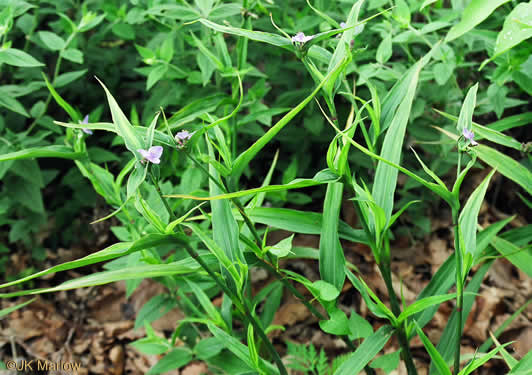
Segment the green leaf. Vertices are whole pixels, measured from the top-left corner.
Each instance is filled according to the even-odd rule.
[[[146,265],[128,267],[124,269],[100,272],[74,279],[69,280],[55,287],[22,291],[18,292],[0,294],[0,298],[9,298],[23,295],[49,293],[105,284],[118,281],[149,278],[178,275],[197,274],[200,267],[193,258],[188,258],[180,261],[166,264]]]
[[[180,348],[175,348],[160,360],[148,371],[146,375],[152,375],[164,373],[173,370],[182,368],[189,363],[192,359],[192,353],[188,349]]]
[[[123,138],[126,146],[135,156],[138,161],[142,159],[137,150],[142,148],[142,144],[139,137],[135,133],[132,126],[129,121],[120,108],[118,104],[105,85],[97,78],[96,78],[101,85],[104,89],[107,97],[113,120],[117,133]]]
[[[50,82],[49,82],[47,77],[43,73],[43,77],[45,81],[46,85],[52,96],[57,103],[59,105],[67,112],[73,122],[78,122],[82,119],[78,111],[76,110],[67,102],[60,96]]]
[[[329,320],[321,320],[319,323],[320,328],[325,332],[330,334],[337,335],[345,335],[350,334],[349,321],[346,315],[343,311],[336,307],[332,312],[329,312]]]
[[[502,29],[498,35],[493,58],[503,53],[517,45],[528,38],[532,37],[532,2],[527,3],[523,2],[520,3],[507,15]]]
[[[520,248],[512,243],[504,239],[499,237],[495,237],[491,243],[496,250],[504,256],[504,257],[518,268],[524,272],[530,277],[532,277],[532,252],[530,249],[530,245],[523,248]]]
[[[87,69],[83,69],[83,70],[67,72],[68,73],[60,74],[55,80],[55,87],[58,88],[65,86],[83,76],[89,70]]]
[[[35,298],[34,298],[25,302],[0,310],[0,320],[12,312],[22,308],[35,301]]]
[[[317,294],[319,299],[323,301],[333,301],[339,296],[340,292],[334,285],[327,282],[323,280],[318,280],[313,282],[311,288],[318,292],[313,294]]]
[[[508,374],[509,375],[526,375],[530,374],[530,370],[532,369],[532,351],[529,351],[512,369]]]
[[[54,266],[50,268],[22,278],[17,280],[5,283],[0,285],[0,289],[20,284],[27,281],[50,274],[82,267],[89,265],[106,261],[133,253],[137,251],[165,244],[180,243],[186,243],[186,237],[179,235],[171,234],[173,235],[149,234],[134,242],[125,242],[117,243],[106,248],[79,259]]]
[[[146,322],[150,323],[162,317],[171,309],[175,306],[175,301],[170,298],[166,295],[161,294],[153,297],[147,302],[143,305],[141,309],[137,312],[134,328],[136,329],[144,326]],[[156,354],[162,354],[160,353],[153,353]],[[167,347],[165,351],[168,349]]]
[[[47,48],[53,51],[57,51],[63,49],[65,46],[65,42],[63,38],[52,32],[48,31],[39,31],[37,34],[41,40],[45,45]]]
[[[80,50],[73,48],[68,48],[70,49],[62,50],[60,54],[60,56],[68,60],[79,64],[83,64],[84,60],[84,58],[83,54]]]
[[[321,234],[323,216],[320,213],[300,211],[294,209],[282,208],[257,207],[246,211],[249,217],[255,222],[291,232],[307,234]],[[339,224],[339,233],[340,237],[352,242],[367,244],[368,242],[363,230],[354,229],[340,219]]]
[[[12,97],[7,95],[2,95],[4,94],[0,92],[0,106],[4,107],[14,112],[24,116],[29,117],[28,113],[24,107],[19,101]]]
[[[392,120],[387,132],[382,146],[381,157],[393,163],[399,163],[402,152],[402,148],[405,135],[406,128],[414,99],[420,72],[424,64],[425,57],[415,65],[412,78],[408,86],[404,87],[405,92],[396,92],[403,98]],[[384,210],[386,221],[389,221],[392,213],[395,188],[396,188],[398,171],[397,169],[381,161],[378,162],[372,193],[376,204]]]
[[[352,309],[349,321],[349,327],[350,331],[349,338],[351,340],[355,340],[361,338],[366,338],[373,334],[373,330],[372,326],[368,321],[358,314]]]
[[[334,375],[347,375],[358,374],[380,351],[388,341],[393,332],[393,328],[391,326],[385,325],[372,335],[364,340],[362,344],[358,347],[356,351],[349,355],[347,359],[334,373]]]
[[[457,128],[460,135],[464,129],[471,130],[472,128],[472,118],[474,110],[476,103],[476,98],[478,87],[478,83],[477,83],[469,89],[465,99],[464,99],[457,124]]]
[[[134,195],[142,183],[146,180],[148,165],[144,165],[138,161],[135,163],[135,167],[131,173],[128,179],[127,186],[127,200]]]
[[[291,41],[288,39],[279,35],[260,31],[255,31],[227,26],[220,25],[206,19],[199,19],[199,23],[200,22],[207,27],[219,32],[243,37],[253,40],[270,44],[275,46],[289,49],[293,49]]]
[[[188,285],[194,294],[212,322],[223,327],[223,328],[228,329],[225,327],[225,323],[220,313],[216,308],[202,289],[195,283],[187,279],[185,279]]]
[[[45,66],[43,64],[24,51],[12,48],[0,48],[0,63],[4,63],[10,65],[20,67],[34,67]]]
[[[210,197],[200,197],[182,194],[175,194],[167,195],[164,197],[173,198],[178,198],[199,200],[215,202],[218,201],[232,199],[264,192],[272,192],[303,188],[324,184],[336,181],[339,177],[332,174],[322,173],[318,172],[313,179],[296,179],[287,184],[281,185],[272,185],[230,193],[208,196]]]
[[[284,257],[291,253],[292,245],[292,243],[294,235],[292,235],[280,241],[276,244],[268,247],[269,252],[280,258]]]
[[[243,8],[241,4],[235,4],[229,3],[227,4],[221,4],[212,9],[209,14],[208,18],[212,20],[221,19],[225,19],[229,17],[241,14]]]
[[[378,47],[376,53],[376,59],[380,64],[384,64],[391,58],[392,54],[392,43],[391,34],[388,34],[381,42]]]
[[[447,43],[461,36],[469,31],[486,19],[493,11],[503,4],[508,2],[510,0],[472,0],[463,11],[461,21],[450,29],[445,39]]]
[[[23,159],[36,158],[51,158],[74,159],[80,159],[84,157],[86,153],[78,152],[74,152],[71,147],[64,146],[58,145],[52,145],[50,146],[37,147],[31,148],[27,148],[19,151],[3,154],[0,155],[0,162],[2,161]]]
[[[328,82],[338,69],[339,71],[342,67],[342,60],[324,79],[314,90],[311,94],[295,107],[273,126],[260,138],[250,147],[239,155],[235,161],[232,172],[232,178],[237,182],[245,168],[249,165],[251,161],[256,155],[263,148],[274,138],[276,134],[296,116],[312,99],[320,90],[322,86]]]
[[[399,366],[400,356],[400,350],[394,352],[383,355],[377,358],[371,362],[370,367],[376,369],[381,368],[387,375],[394,370]]]
[[[530,194],[532,194],[532,172],[527,168],[515,160],[496,150],[487,146],[479,145],[474,149],[477,156],[497,171],[518,184]]]
[[[152,69],[148,75],[146,87],[146,90],[148,90],[160,80],[162,79],[168,70],[168,64],[164,64],[160,63],[162,64],[155,65]]]
[[[408,4],[403,0],[395,0],[395,6],[393,10],[393,15],[396,20],[400,23],[402,27],[408,27],[411,18],[410,11]]]
[[[442,356],[430,341],[426,335],[424,334],[422,330],[416,322],[415,325],[416,330],[432,360],[432,362],[436,367],[441,375],[452,375],[452,374],[446,362]]]
[[[439,295],[431,296],[420,299],[410,305],[401,313],[397,319],[398,323],[401,323],[409,317],[422,311],[433,305],[438,305],[444,302],[452,299],[456,297],[456,293],[451,293],[453,294]]]
[[[343,183],[331,183],[327,185],[327,190],[324,203],[323,212],[322,228],[320,238],[320,248],[319,270],[321,278],[325,281],[335,286],[338,291],[342,289],[345,279],[345,258],[339,238],[338,227],[340,210],[342,201],[343,191]]]
[[[463,236],[465,247],[465,249],[461,249],[464,261],[470,259],[471,264],[464,264],[463,266],[462,275],[467,275],[474,259],[478,258],[480,255],[476,248],[476,236],[479,212],[487,190],[489,182],[496,170],[492,170],[470,196],[462,210],[459,217],[459,223],[460,231]],[[468,256],[465,254],[471,254]]]

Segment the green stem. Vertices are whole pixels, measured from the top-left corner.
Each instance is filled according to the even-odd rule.
[[[460,353],[462,330],[462,320],[463,298],[463,288],[462,265],[462,259],[460,245],[459,215],[459,214],[457,209],[453,209],[452,215],[453,219],[455,252],[456,266],[456,288],[457,292],[456,305],[457,322],[456,333],[457,335],[455,345],[454,367],[453,371],[455,375],[459,374],[460,364]]]
[[[233,302],[238,310],[246,317],[266,346],[278,368],[281,375],[288,375],[287,371],[279,355],[270,340],[269,340],[261,326],[253,316],[245,304],[241,302],[227,286],[223,280],[211,270],[195,250],[191,248],[188,244],[184,244],[185,249],[190,256],[200,264],[200,265],[222,290]]]
[[[177,219],[173,211],[166,200],[163,196],[159,185],[158,182],[152,174],[150,172],[150,176],[153,184],[156,190],[166,209],[172,221]]]

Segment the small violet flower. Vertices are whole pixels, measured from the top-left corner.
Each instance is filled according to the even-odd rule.
[[[191,133],[186,130],[184,130],[179,132],[175,135],[175,139],[178,143],[180,147],[184,147],[187,141],[192,137],[195,132],[193,132]]]
[[[138,149],[137,151],[141,154],[144,159],[150,161],[151,163],[158,164],[160,163],[160,158],[163,152],[163,147],[161,146],[153,146],[148,149],[150,150]]]
[[[340,24],[340,28],[344,28],[348,26],[347,25],[345,22],[341,22]]]
[[[313,39],[314,37],[314,35],[306,36],[303,32],[299,32],[294,36],[292,38],[292,42],[296,42],[304,44],[305,43]]]
[[[472,146],[477,146],[478,144],[474,139],[474,134],[471,130],[464,128],[462,133],[464,137],[464,138],[468,140]]]
[[[87,114],[82,121],[79,121],[80,124],[88,124],[89,120],[89,116]],[[86,128],[82,128],[82,131],[87,134],[90,135],[94,134],[93,133],[92,130]]]

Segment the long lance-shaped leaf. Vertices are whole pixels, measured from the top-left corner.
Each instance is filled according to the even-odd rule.
[[[70,147],[58,145],[52,145],[50,146],[36,147],[8,153],[0,155],[0,162],[2,161],[23,159],[34,158],[52,158],[75,159],[80,159],[84,157],[86,153],[78,152],[74,152]]]
[[[491,243],[495,249],[505,257],[509,261],[532,278],[532,253],[530,244],[522,249],[511,242],[510,242],[496,236]]]
[[[332,182],[337,181],[339,177],[330,173],[319,173],[312,179],[296,179],[287,184],[281,185],[271,185],[258,188],[250,189],[232,193],[221,194],[208,197],[201,197],[182,194],[177,194],[165,195],[165,197],[172,198],[177,198],[190,199],[204,201],[210,201],[223,200],[237,198],[249,195],[253,195],[265,192],[272,192],[303,188],[309,187]]]
[[[403,143],[412,105],[415,95],[420,73],[422,69],[430,59],[436,48],[435,46],[429,53],[416,63],[415,67],[412,71],[412,75],[408,85],[403,87],[403,91],[395,93],[403,98],[392,120],[388,129],[382,146],[381,157],[394,163],[399,163],[401,156]],[[398,170],[386,163],[380,161],[377,166],[375,178],[372,193],[376,204],[384,210],[386,222],[390,220],[392,213]]]
[[[348,136],[345,131],[342,131],[335,126],[333,122],[329,122],[332,127],[339,133],[349,142],[360,151],[369,156],[393,167],[402,172],[416,181],[420,183],[438,195],[452,206],[456,205],[456,203],[453,194],[446,188],[437,184],[429,182],[412,172],[403,167],[380,156],[372,152],[359,144]]]
[[[213,239],[222,249],[231,261],[237,263],[245,263],[243,253],[239,241],[239,228],[231,209],[231,202],[225,199],[211,201],[212,217],[212,223]],[[209,192],[211,196],[219,195],[224,192],[219,186],[210,179],[209,182]],[[215,180],[220,181],[220,177],[218,172],[211,163],[209,166],[209,172]],[[214,159],[214,152],[212,146],[207,139],[208,152],[210,157]],[[225,268],[221,267],[222,275],[230,282],[231,276]]]
[[[376,332],[364,340],[362,344],[358,347],[356,351],[350,355],[347,359],[334,373],[334,375],[347,375],[358,374],[380,351],[389,340],[393,332],[393,328],[389,325],[385,325]]]
[[[228,34],[244,37],[253,40],[270,44],[275,46],[289,49],[293,49],[292,42],[288,38],[275,34],[266,32],[249,30],[228,26],[224,26],[213,22],[206,19],[200,19],[199,22],[208,27],[216,31]]]
[[[337,70],[341,69],[343,61],[340,61],[339,63],[324,79],[314,90],[310,95],[288,113],[273,126],[260,138],[250,147],[245,151],[239,155],[235,161],[232,171],[231,176],[234,181],[238,181],[238,180],[246,167],[262,148],[272,140],[274,136],[296,116],[312,99],[320,90],[325,83],[335,74]]]
[[[137,251],[165,244],[185,242],[187,238],[182,235],[174,234],[161,235],[163,234],[150,234],[134,242],[123,242],[114,244],[102,250],[79,259],[61,264],[11,282],[5,283],[0,285],[0,289],[15,285],[40,277],[53,273],[83,267],[89,265],[106,261],[130,254]]]
[[[148,265],[144,265],[109,271],[100,272],[67,281],[59,285],[54,287],[22,291],[10,293],[0,293],[0,298],[8,298],[26,295],[33,295],[74,289],[105,284],[125,280],[131,280],[136,279],[197,273],[200,267],[194,259],[189,258],[180,261],[167,264]],[[205,254],[203,260],[211,264],[217,262],[212,254]]]
[[[463,309],[461,313],[462,315],[462,330],[463,332],[463,327],[472,308],[475,296],[479,289],[483,279],[489,269],[493,263],[493,259],[482,265],[475,274],[465,290],[464,297]],[[455,348],[458,319],[455,309],[451,315],[438,344],[437,349],[445,361],[450,361],[453,356]],[[431,364],[430,374],[435,374],[436,369],[434,364]]]
[[[497,130],[487,126],[483,126],[472,121],[472,129],[475,135],[475,139],[477,142],[483,139],[486,139],[492,142],[508,147],[521,151],[523,149],[523,145],[515,139]],[[436,112],[446,118],[454,121],[458,121],[458,117],[452,115],[442,111],[436,109],[432,109]],[[519,124],[519,122],[515,121],[519,118],[516,118],[512,124]],[[495,123],[491,125],[498,125]]]
[[[478,87],[478,83],[469,89],[464,100],[462,105],[457,123],[457,128],[460,135],[465,130],[471,130],[472,126],[472,118],[476,104],[476,98]]]
[[[433,276],[428,284],[421,292],[417,298],[418,301],[425,298],[446,293],[454,284],[456,280],[455,276],[456,268],[455,254],[453,252],[449,258],[439,268]],[[476,249],[479,253],[486,249],[490,242],[512,219],[511,217],[500,221],[491,225],[480,232],[477,237]],[[422,329],[432,318],[438,309],[438,306],[432,306],[414,315],[414,321],[415,319]],[[479,261],[477,258],[475,261]]]
[[[320,249],[319,268],[320,275],[323,280],[335,286],[337,290],[342,290],[345,279],[345,274],[344,269],[346,261],[340,241],[338,229],[339,223],[339,217],[343,192],[343,183],[330,183],[327,187],[323,210],[323,217],[319,248]]]
[[[71,128],[79,129],[102,130],[112,132],[116,134],[120,134],[119,133],[113,123],[102,122],[85,124],[79,124],[69,123],[54,121],[55,124],[66,127]],[[174,146],[174,142],[171,137],[167,134],[158,130],[154,130],[154,139],[156,142],[164,144],[168,146]],[[146,134],[146,127],[142,126],[132,126],[134,132],[137,138],[142,139]]]
[[[96,78],[103,88],[106,94],[111,112],[114,124],[117,132],[124,140],[126,147],[135,155],[138,160],[142,159],[137,150],[141,149],[142,145],[141,138],[136,135],[131,124],[120,108],[118,104],[112,95],[104,84],[97,78]]]
[[[463,249],[462,254],[464,262],[461,275],[467,276],[474,259],[478,258],[479,254],[476,248],[477,225],[479,212],[487,190],[489,182],[495,171],[493,169],[477,188],[473,191],[465,205],[459,217],[459,224],[462,235],[463,234],[465,249]]]
[[[532,172],[524,166],[512,158],[490,147],[480,144],[472,148],[471,152],[473,152],[482,160],[500,173],[518,184],[530,194],[532,195]],[[434,126],[434,128],[438,130],[453,140],[458,140],[459,136],[444,129]]]
[[[12,312],[22,308],[35,301],[35,298],[32,299],[27,301],[14,306],[13,306],[0,310],[0,319],[1,319]]]

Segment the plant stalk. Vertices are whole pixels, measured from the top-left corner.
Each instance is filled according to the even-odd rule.
[[[462,331],[463,287],[462,264],[462,260],[460,244],[459,215],[457,209],[453,209],[452,217],[453,217],[455,251],[456,267],[456,292],[457,290],[456,305],[457,322],[456,333],[455,353],[454,360],[454,367],[453,371],[454,375],[458,375],[460,368],[460,355]]]

